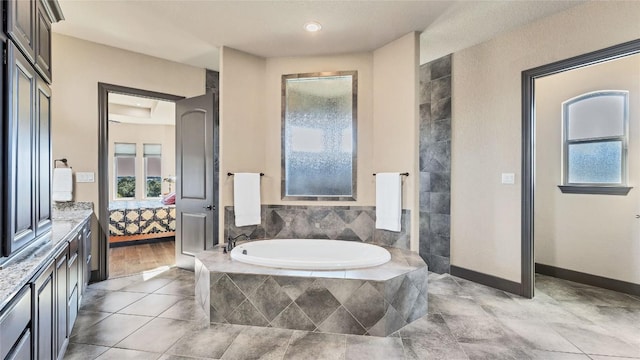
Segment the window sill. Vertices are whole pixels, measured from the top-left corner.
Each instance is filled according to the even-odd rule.
[[[558,186],[562,193],[577,194],[584,194],[607,195],[627,195],[632,188],[633,187],[615,186],[597,186],[575,185],[569,185],[567,186],[561,185]]]

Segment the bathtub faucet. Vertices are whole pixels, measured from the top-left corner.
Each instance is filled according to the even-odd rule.
[[[251,240],[249,235],[243,233],[233,238],[229,237],[227,242],[226,247],[227,252],[230,252],[236,245],[236,243],[237,239],[244,236],[246,239],[247,240]]]

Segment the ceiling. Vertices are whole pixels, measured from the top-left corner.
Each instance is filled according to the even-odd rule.
[[[500,33],[578,4],[585,0],[573,1],[402,1],[398,0],[376,1],[345,0],[341,1],[315,0],[228,1],[152,0],[145,1],[127,0],[59,0],[66,20],[53,25],[54,32],[199,67],[219,70],[219,50],[222,45],[264,57],[313,56],[372,51],[412,31],[424,32],[421,38],[422,58],[423,62],[484,41]],[[303,23],[314,20],[322,24],[323,28],[319,33],[308,33],[303,30]]]
[[[108,101],[108,109],[110,124],[121,124],[166,125],[175,125],[175,103],[171,102],[148,98],[114,93],[110,93]]]

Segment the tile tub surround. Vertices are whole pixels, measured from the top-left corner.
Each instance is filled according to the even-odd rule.
[[[9,299],[16,293],[39,271],[41,267],[55,255],[65,244],[70,239],[70,235],[74,232],[91,216],[93,212],[91,203],[71,203],[66,203],[62,206],[54,206],[52,214],[52,227],[50,236],[32,245],[22,253],[11,260],[0,269],[0,308],[4,307]]]
[[[390,262],[376,267],[341,271],[310,271],[288,270],[250,265],[233,260],[219,248],[197,254],[195,262],[195,298],[212,323],[227,323],[320,332],[361,335],[386,336],[427,314],[428,269],[423,260],[416,254],[404,249],[387,248],[393,256]]]
[[[420,88],[420,123],[419,148],[420,180],[419,201],[420,207],[419,244],[419,252],[422,257],[429,265],[431,271],[438,273],[448,273],[450,269],[450,193],[451,165],[451,68],[452,56],[448,55],[420,66],[419,76]]]
[[[375,229],[375,207],[359,206],[310,206],[288,205],[262,205],[261,224],[252,226],[236,227],[233,206],[225,206],[225,214],[224,235],[226,239],[242,234],[249,234],[252,239],[282,239],[286,238],[305,239],[335,239],[370,243],[404,249],[410,249],[410,237],[411,221],[410,210],[403,209],[401,217],[401,231],[397,232]]]

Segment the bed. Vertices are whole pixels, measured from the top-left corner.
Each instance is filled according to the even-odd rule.
[[[141,201],[132,200],[128,201],[112,201],[109,205],[109,242],[111,243],[149,239],[175,236],[175,232],[176,214],[175,205],[165,205],[159,200],[151,200]]]

